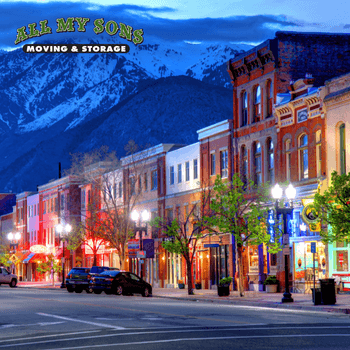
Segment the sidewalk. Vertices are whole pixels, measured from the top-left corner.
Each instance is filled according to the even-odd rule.
[[[244,297],[240,297],[238,291],[231,291],[229,297],[219,297],[216,290],[208,290],[204,289],[200,290],[194,290],[194,295],[188,295],[187,289],[159,288],[153,288],[153,297],[164,298],[170,298],[180,300],[195,301],[200,300],[206,302],[229,304],[257,307],[264,307],[284,309],[290,309],[310,311],[350,314],[350,294],[345,293],[337,294],[336,297],[336,305],[314,305],[312,301],[312,294],[295,293],[291,295],[295,302],[283,304],[281,301],[284,293],[271,293],[250,291],[246,291]],[[51,290],[60,290],[61,282],[55,282],[55,286],[48,282],[18,282],[17,286],[20,288],[43,288]]]

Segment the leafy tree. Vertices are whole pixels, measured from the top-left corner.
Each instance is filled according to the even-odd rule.
[[[1,245],[0,248],[0,266],[10,267],[12,265],[12,261],[10,259],[11,255],[9,251],[9,246],[7,245]]]
[[[198,247],[199,240],[212,233],[212,231],[208,225],[206,217],[210,217],[210,201],[211,191],[203,189],[200,193],[200,201],[194,204],[190,209],[188,213],[181,214],[179,213],[173,220],[157,217],[150,224],[159,228],[171,239],[161,243],[163,248],[169,252],[179,254],[184,258],[186,262],[188,286],[188,294],[190,295],[194,294],[193,291],[192,264]]]
[[[320,234],[324,242],[339,242],[350,239],[350,173],[340,175],[334,170],[331,175],[331,185],[321,194],[320,190],[314,195],[314,216],[318,216],[322,222],[328,224],[331,228],[331,230],[321,230]]]
[[[54,286],[54,274],[62,271],[62,267],[60,265],[56,260],[52,254],[49,254],[47,257],[47,261],[39,263],[37,267],[37,271],[44,274],[45,273],[49,272],[51,273],[52,271],[52,283]]]
[[[244,296],[243,279],[243,267],[242,256],[243,246],[246,242],[252,245],[265,243],[269,247],[269,252],[274,253],[281,250],[279,240],[279,232],[276,230],[275,240],[271,241],[271,237],[267,230],[268,205],[271,200],[268,194],[268,189],[266,185],[256,186],[253,181],[249,181],[248,186],[241,180],[238,174],[234,174],[231,182],[222,180],[218,175],[213,188],[215,196],[212,200],[210,206],[215,215],[212,215],[206,219],[211,226],[223,233],[233,233],[237,247],[237,251],[239,279],[239,288],[240,296]]]

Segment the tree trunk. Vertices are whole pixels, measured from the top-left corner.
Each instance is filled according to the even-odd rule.
[[[241,297],[245,296],[244,295],[243,277],[243,269],[242,252],[243,248],[241,244],[237,245],[238,258],[239,272],[239,292]]]
[[[93,266],[97,266],[97,251],[94,250],[93,253]]]
[[[193,289],[192,272],[192,265],[190,260],[188,259],[186,259],[187,270],[188,288],[188,295],[193,295]]]

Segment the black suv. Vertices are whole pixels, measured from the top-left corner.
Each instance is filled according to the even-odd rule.
[[[117,268],[102,266],[94,266],[90,268],[86,267],[76,267],[70,270],[66,278],[66,287],[68,292],[73,292],[80,293],[85,289],[87,293],[91,293],[93,291],[89,287],[89,282],[93,276],[107,270],[120,270]]]

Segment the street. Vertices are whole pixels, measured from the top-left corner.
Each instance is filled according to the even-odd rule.
[[[129,349],[303,349],[340,349],[349,348],[350,338],[350,322],[349,315],[310,311],[260,308],[253,306],[243,306],[159,298],[143,298],[139,296],[124,296],[69,293],[64,290],[51,290],[28,288],[11,288],[1,285],[0,290],[1,299],[0,324],[0,349],[114,349],[118,348]]]

